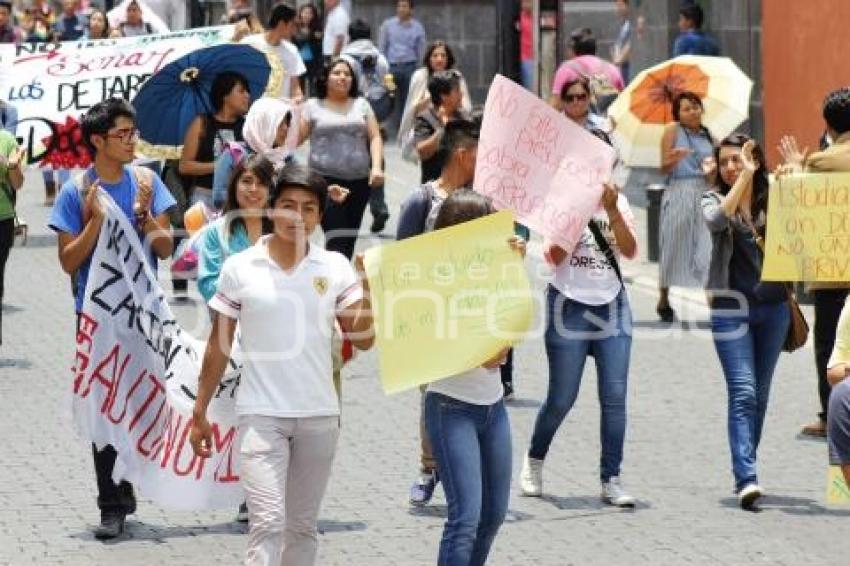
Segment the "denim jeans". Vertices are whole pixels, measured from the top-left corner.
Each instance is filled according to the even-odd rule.
[[[790,322],[790,312],[786,301],[777,303],[751,304],[745,311],[712,310],[711,320],[714,342],[727,383],[728,405],[728,433],[733,472],[737,490],[750,483],[757,483],[756,452],[760,441],[773,373],[786,338]]]
[[[590,355],[596,359],[598,394],[601,412],[600,427],[601,444],[600,479],[604,482],[620,474],[627,420],[626,413],[627,386],[632,338],[632,316],[625,290],[621,290],[617,297],[609,303],[601,305],[587,305],[571,300],[550,286],[547,293],[547,325],[545,343],[549,365],[549,385],[546,399],[537,416],[528,455],[533,458],[544,459],[556,432],[577,398],[586,359]]]
[[[438,562],[439,566],[464,566],[485,564],[494,539],[506,515],[510,491],[512,459],[510,424],[503,400],[491,405],[474,405],[438,393],[428,392],[425,399],[425,418],[447,502],[448,514],[441,541]]]

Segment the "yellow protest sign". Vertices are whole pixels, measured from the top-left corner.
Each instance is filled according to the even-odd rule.
[[[765,247],[766,254],[762,276],[762,280],[779,281],[839,282],[850,281],[850,173],[796,175],[780,179],[771,184]]]
[[[830,466],[828,474],[828,479],[826,499],[828,504],[833,505],[850,505],[850,491],[844,477],[840,466]]]
[[[365,265],[370,285],[382,382],[385,393],[393,393],[460,373],[481,365],[504,347],[520,340],[530,327],[532,316],[532,292],[522,257],[507,244],[513,232],[513,217],[507,210],[485,217],[389,245],[373,248],[366,252]]]

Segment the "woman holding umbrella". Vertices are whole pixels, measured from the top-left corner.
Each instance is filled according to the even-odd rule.
[[[245,115],[251,106],[251,95],[248,82],[245,77],[235,72],[227,71],[217,75],[213,82],[210,97],[212,108],[212,114],[202,113],[194,119],[185,135],[179,166],[179,174],[194,177],[191,198],[193,202],[203,202],[209,209],[213,210],[212,188],[215,163],[229,142],[243,141],[242,130]]]
[[[666,125],[661,142],[661,171],[668,175],[668,185],[662,199],[659,236],[660,252],[660,294],[656,311],[663,322],[675,321],[675,312],[669,304],[669,290],[670,286],[703,287],[706,282],[712,249],[711,236],[702,218],[700,202],[703,193],[709,188],[703,163],[713,159],[714,145],[709,132],[702,122],[703,106],[701,98],[693,92],[683,91],[673,99],[672,110],[673,122]]]
[[[329,203],[321,220],[326,239],[326,249],[342,253],[349,259],[353,256],[358,232],[372,188],[384,183],[383,161],[383,144],[378,123],[368,101],[359,95],[352,67],[345,59],[336,58],[324,69],[317,83],[317,97],[307,101],[301,126],[300,142],[310,139],[309,164],[313,171],[322,175],[328,183],[341,185],[349,189],[350,193],[344,204]]]

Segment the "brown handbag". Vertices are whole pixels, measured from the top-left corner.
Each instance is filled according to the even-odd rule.
[[[809,326],[803,314],[790,284],[788,286],[788,303],[790,314],[790,323],[787,336],[782,349],[787,352],[793,352],[806,344],[809,333]]]
[[[790,322],[787,335],[783,347],[783,351],[788,352],[793,352],[802,347],[806,344],[810,330],[809,325],[804,316],[797,300],[791,283],[786,283],[787,299],[790,315]],[[756,243],[764,257],[764,239],[758,232],[749,217],[744,219],[753,235]]]

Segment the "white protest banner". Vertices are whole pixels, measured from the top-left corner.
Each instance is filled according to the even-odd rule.
[[[199,370],[205,344],[194,340],[180,329],[150,266],[134,229],[121,211],[110,199],[107,216],[94,253],[76,339],[76,353],[73,371],[72,408],[78,435],[100,446],[112,444],[119,454],[112,478],[129,480],[146,497],[164,506],[180,509],[203,509],[238,505],[244,498],[238,474],[239,442],[234,411],[234,402],[240,376],[236,362],[232,361],[209,408],[208,417],[213,429],[213,457],[206,459],[195,456],[189,441],[193,403],[197,390]]]
[[[18,116],[17,136],[27,151],[27,162],[48,164],[56,168],[86,167],[89,163],[88,152],[82,148],[78,118],[95,104],[112,97],[119,97],[132,101],[144,82],[154,73],[170,62],[197,49],[230,41],[233,35],[234,25],[194,29],[166,34],[113,39],[40,44],[0,45],[0,98],[16,108]]]
[[[496,208],[513,210],[517,221],[550,238],[565,249],[573,250],[589,220],[598,209],[604,182],[609,180],[616,157],[615,149],[603,142],[526,90],[503,76],[496,75],[488,94],[478,148],[474,190],[492,198]]]

